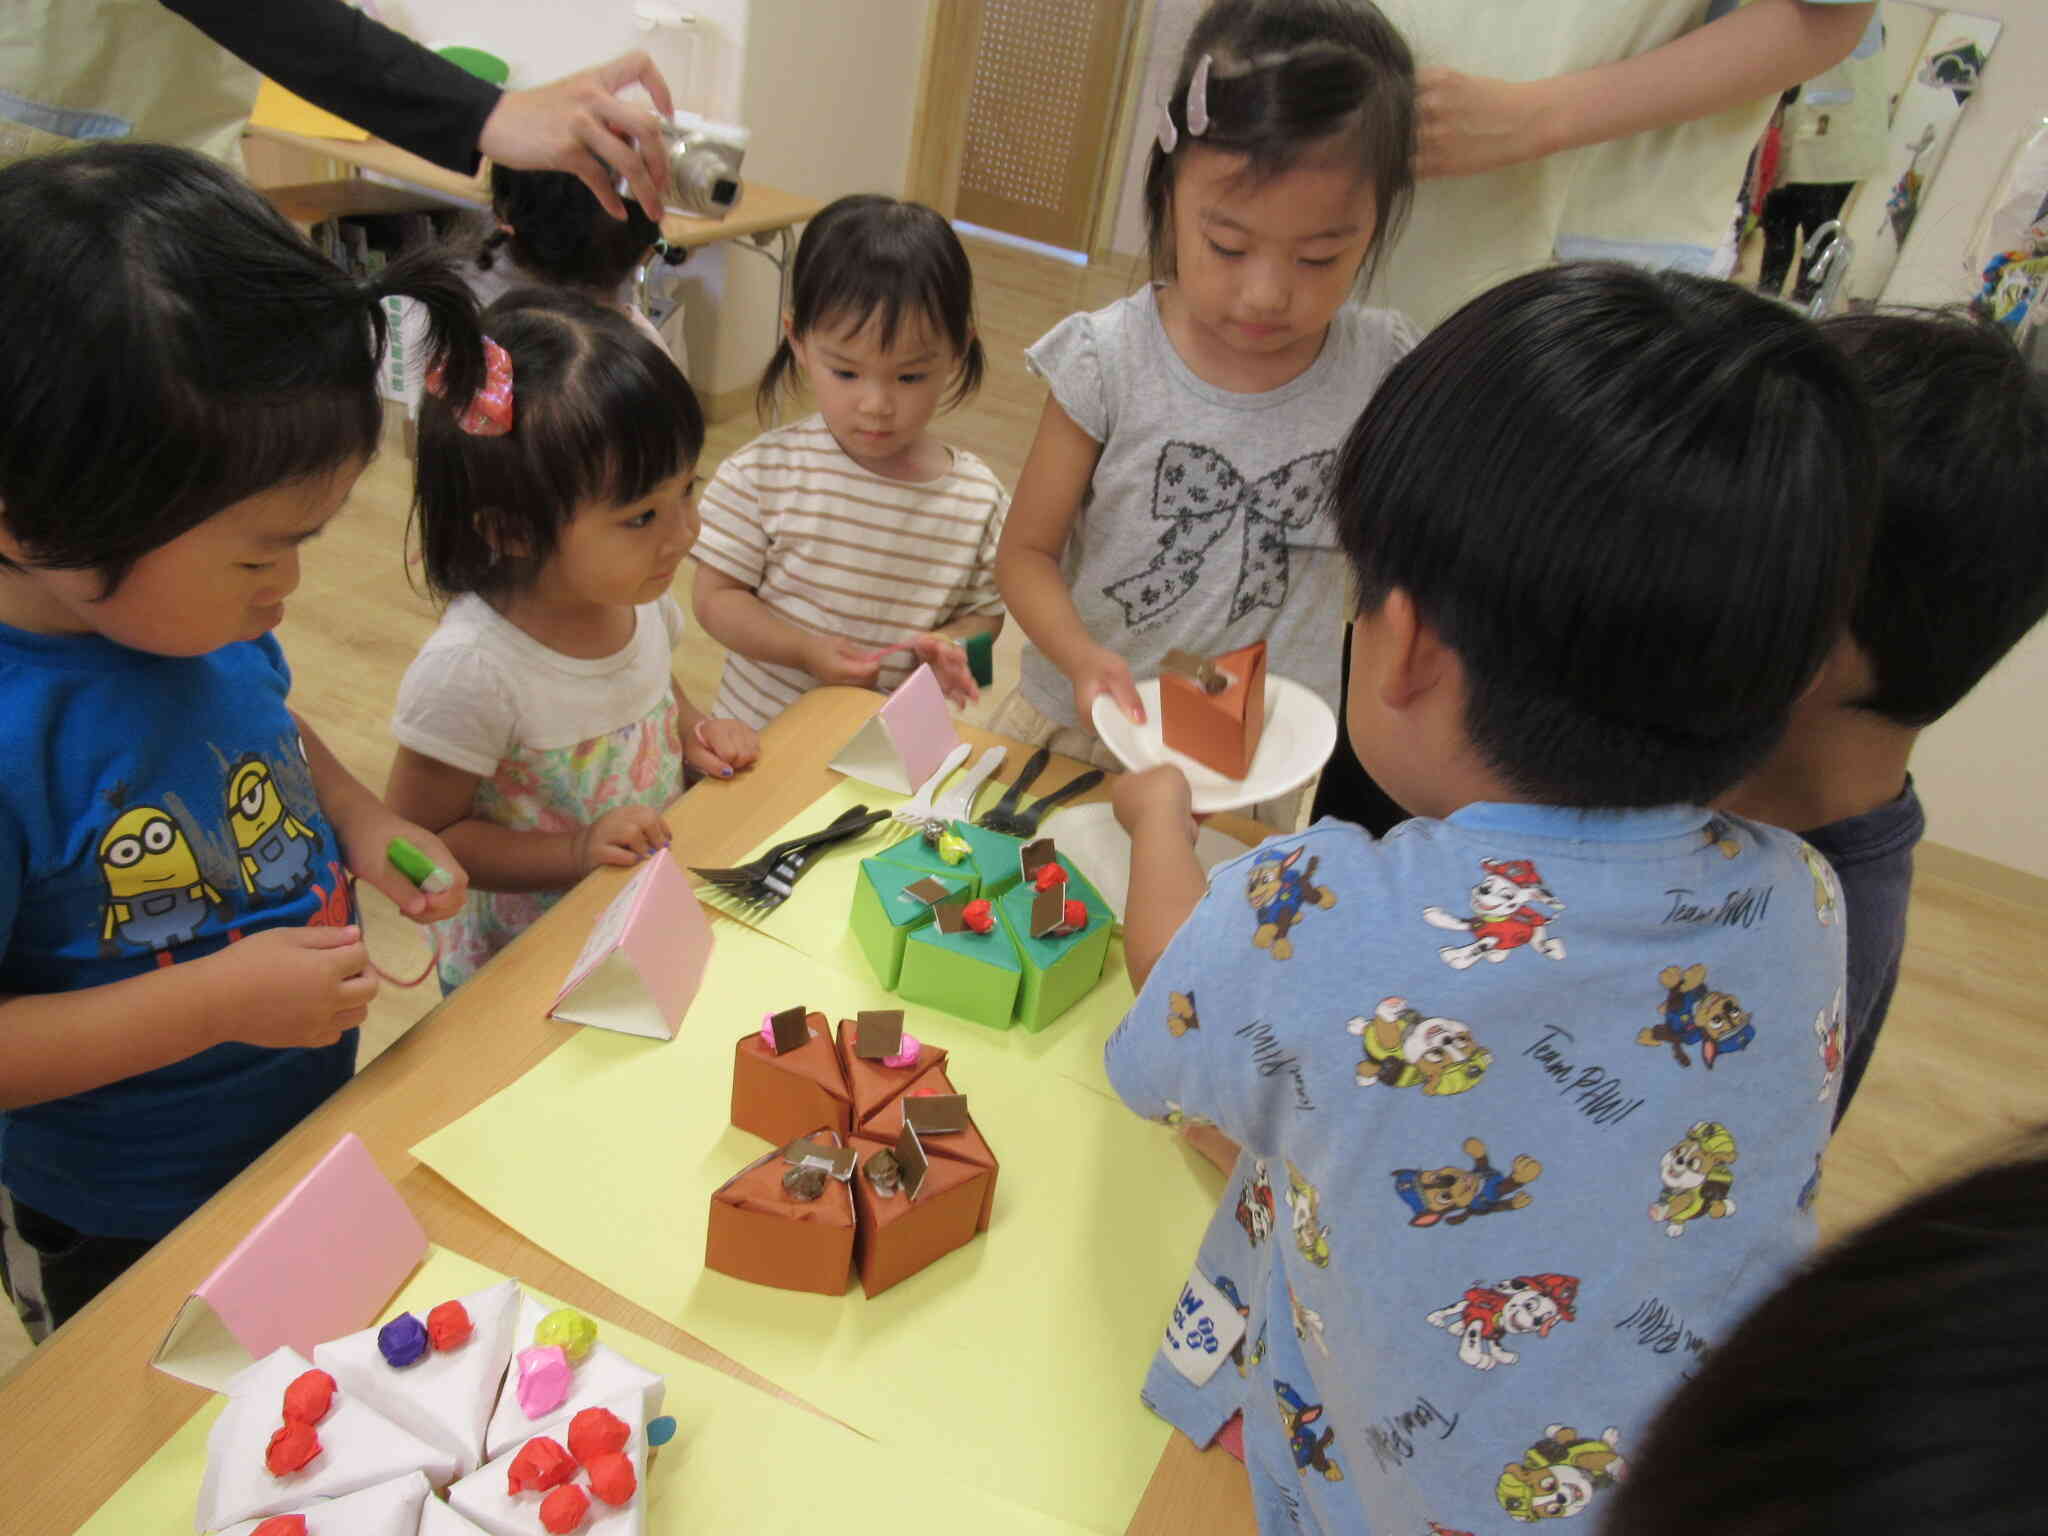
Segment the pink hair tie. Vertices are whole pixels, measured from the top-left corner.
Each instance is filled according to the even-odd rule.
[[[509,354],[491,338],[484,336],[485,381],[458,417],[458,426],[465,434],[490,437],[506,435],[513,426],[513,365]],[[437,397],[445,398],[445,364],[437,363],[426,375],[425,388]]]

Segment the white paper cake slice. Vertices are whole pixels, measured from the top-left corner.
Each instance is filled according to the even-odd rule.
[[[292,1510],[306,1520],[307,1536],[416,1536],[425,1504],[440,1502],[431,1498],[430,1486],[423,1472],[415,1472],[342,1497]],[[256,1518],[234,1526],[220,1536],[252,1536],[263,1520]]]
[[[455,1456],[457,1477],[472,1471],[483,1461],[485,1432],[510,1360],[520,1293],[515,1281],[509,1280],[459,1299],[469,1316],[473,1332],[467,1341],[450,1351],[431,1350],[415,1364],[398,1369],[387,1364],[378,1347],[379,1328],[374,1327],[316,1346],[313,1363],[333,1375],[342,1391],[358,1396],[400,1427]]]
[[[518,1402],[516,1359],[521,1351],[532,1346],[535,1328],[549,1310],[522,1292],[512,1350],[513,1367],[509,1368],[486,1435],[486,1456],[496,1458],[537,1434],[554,1434],[554,1426],[563,1426],[581,1408],[597,1405],[631,1390],[641,1392],[645,1409],[637,1415],[620,1414],[629,1421],[641,1426],[661,1413],[666,1379],[629,1361],[604,1344],[601,1324],[598,1341],[581,1363],[575,1365],[569,1393],[561,1405],[538,1418],[529,1418]]]
[[[230,1378],[225,1389],[230,1400],[209,1434],[207,1461],[194,1528],[207,1533],[235,1523],[304,1508],[318,1500],[336,1498],[420,1470],[437,1486],[454,1478],[455,1458],[396,1426],[356,1395],[338,1390],[326,1415],[315,1427],[322,1451],[300,1470],[276,1477],[266,1467],[266,1451],[273,1433],[283,1424],[284,1390],[311,1366],[290,1347],[282,1347]]]
[[[417,1536],[485,1536],[481,1528],[457,1512],[437,1497],[429,1497],[422,1507]]]
[[[546,1494],[532,1491],[509,1493],[509,1467],[529,1439],[545,1434],[566,1446],[567,1422],[550,1429],[538,1428],[514,1442],[506,1452],[448,1489],[449,1504],[491,1536],[546,1536],[538,1514]],[[647,1475],[644,1400],[641,1391],[632,1388],[585,1407],[603,1407],[627,1424],[631,1433],[623,1452],[633,1464],[636,1484],[632,1497],[623,1505],[613,1506],[591,1494],[588,1473],[579,1467],[569,1480],[582,1488],[590,1500],[584,1523],[577,1528],[577,1536],[643,1536]]]

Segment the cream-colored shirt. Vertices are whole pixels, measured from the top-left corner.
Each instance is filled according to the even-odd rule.
[[[964,616],[1003,612],[994,574],[995,555],[1009,498],[993,470],[971,453],[953,448],[950,468],[933,481],[910,483],[877,476],[844,454],[819,414],[793,425],[771,430],[723,462],[699,501],[703,528],[693,554],[705,565],[747,586],[777,614],[806,629],[881,649]],[[816,683],[807,673],[730,653],[712,713],[761,727]],[[892,690],[917,665],[907,653],[885,661],[876,686]]]
[[[1561,257],[1608,256],[1702,272],[1731,231],[1739,182],[1773,104],[1768,97],[1713,116],[1481,175],[1419,183],[1410,222],[1384,259],[1366,302],[1400,311],[1426,329],[1490,286]],[[1696,28],[1708,15],[1705,0],[1382,0],[1381,8],[1411,43],[1418,68],[1445,67],[1471,74],[1523,81],[1570,73],[1646,53]]]

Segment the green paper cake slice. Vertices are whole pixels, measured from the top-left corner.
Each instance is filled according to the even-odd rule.
[[[968,929],[947,933],[935,922],[909,932],[895,991],[902,999],[998,1029],[1010,1028],[1024,968],[1011,936],[998,918],[991,932],[983,934]]]
[[[1015,1012],[1018,1025],[1030,1032],[1040,1031],[1081,1000],[1100,980],[1106,963],[1114,918],[1104,900],[1063,855],[1058,858],[1069,879],[1048,893],[1054,902],[1079,901],[1086,910],[1086,923],[1074,933],[1034,937],[1034,907],[1042,894],[1027,885],[1018,883],[996,900],[996,911],[1019,952],[1022,970]]]
[[[945,888],[944,900],[971,899],[975,882],[965,866],[933,872],[879,855],[862,860],[856,881],[849,926],[882,987],[895,990],[903,962],[906,939],[912,931],[931,924],[931,903],[906,893],[909,887],[929,878]]]

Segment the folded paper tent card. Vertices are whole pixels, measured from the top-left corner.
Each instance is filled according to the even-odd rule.
[[[237,1373],[286,1344],[308,1356],[321,1341],[354,1330],[380,1310],[427,1253],[426,1234],[358,1137],[349,1134],[271,1211],[184,1302],[152,1362],[167,1373],[211,1390],[222,1390]],[[336,1232],[347,1232],[347,1242],[334,1242]]]
[[[830,768],[878,788],[908,795],[938,769],[949,751],[961,744],[939,683],[929,665],[922,665],[901,684],[837,755]]]
[[[650,857],[601,915],[549,1012],[556,1018],[657,1039],[673,1039],[698,988],[714,942],[707,917],[674,857],[664,850]]]

